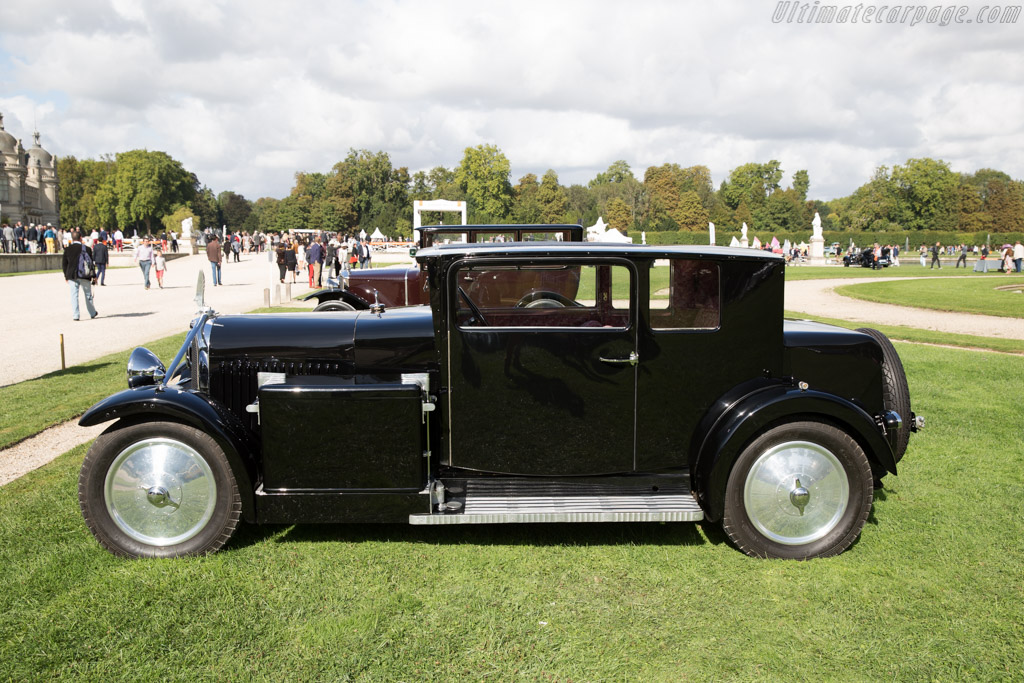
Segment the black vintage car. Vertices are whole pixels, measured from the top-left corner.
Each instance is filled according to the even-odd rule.
[[[866,268],[879,269],[891,266],[891,256],[889,247],[883,247],[877,257],[873,248],[868,248],[858,252],[850,252],[843,257],[844,267],[857,266]]]
[[[393,522],[423,525],[571,522],[720,522],[734,544],[748,555],[800,559],[839,554],[858,537],[872,507],[874,485],[895,469],[921,419],[914,416],[900,359],[883,334],[783,319],[784,259],[764,252],[734,248],[547,243],[443,245],[418,252],[429,289],[429,305],[330,313],[220,316],[203,308],[178,355],[167,368],[146,349],[136,349],[129,363],[129,389],[95,404],[81,419],[82,426],[114,421],[92,446],[82,465],[78,495],[87,524],[102,545],[118,555],[163,557],[209,553],[226,544],[239,523]],[[349,424],[375,425],[346,441],[317,427],[342,417]]]

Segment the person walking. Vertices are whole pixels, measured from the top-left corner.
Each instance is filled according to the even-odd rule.
[[[211,265],[213,285],[217,286],[222,284],[222,276],[221,269],[223,258],[222,250],[217,236],[214,232],[207,241],[206,248],[207,258]]]
[[[1020,273],[1022,272],[1022,264],[1024,264],[1024,246],[1018,238],[1013,247],[1013,259],[1015,266],[1015,272]]]
[[[81,243],[81,232],[77,229],[72,231],[71,236],[72,242],[63,253],[62,262],[62,268],[65,280],[69,283],[73,321],[80,320],[79,294],[80,290],[84,292],[87,311],[91,319],[97,318],[98,313],[94,307],[92,285],[96,283],[95,272],[92,250]]]
[[[100,240],[93,248],[93,254],[96,267],[96,277],[100,286],[105,286],[105,274],[109,260],[108,245],[104,242]]]
[[[929,269],[933,269],[937,264],[939,269],[941,269],[941,265],[940,256],[942,252],[942,248],[940,242],[937,241],[931,250],[932,260],[929,266]]]
[[[317,234],[312,242],[306,252],[306,257],[309,267],[309,287],[321,287],[322,266],[324,259],[324,250],[321,241],[321,237]]]
[[[961,244],[959,256],[956,263],[955,268],[959,268],[962,262],[966,270],[966,266],[967,248],[966,244]]]
[[[298,261],[297,252],[294,246],[290,242],[286,241],[286,245],[284,253],[286,270],[291,274],[291,284],[296,283],[296,270]]]
[[[156,277],[159,288],[163,289],[163,283],[164,273],[166,269],[166,261],[161,250],[157,249],[154,256],[154,266],[156,270]]]
[[[150,289],[150,270],[152,263],[153,253],[153,249],[148,238],[142,240],[142,243],[135,250],[134,261],[138,263],[143,273],[145,289]]]
[[[7,224],[3,224],[3,241],[5,253],[11,254],[15,253],[15,248],[16,242],[14,228]]]
[[[279,242],[276,251],[276,257],[279,270],[279,275],[280,283],[285,283],[285,275],[287,270],[286,263],[286,244],[283,242]]]

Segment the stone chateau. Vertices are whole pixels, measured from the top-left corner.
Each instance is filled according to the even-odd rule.
[[[34,145],[26,151],[21,141],[5,131],[2,112],[0,114],[0,212],[5,220],[13,226],[18,220],[26,225],[30,223],[59,225],[59,216],[57,195],[58,183],[55,158],[40,145],[40,133],[34,132]]]

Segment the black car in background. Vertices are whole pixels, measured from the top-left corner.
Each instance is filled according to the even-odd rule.
[[[166,367],[145,349],[136,349],[129,363],[129,388],[98,403],[81,418],[82,426],[112,422],[84,459],[78,493],[86,522],[102,546],[119,555],[161,557],[201,554],[221,548],[241,523],[406,523],[415,525],[718,521],[737,548],[753,556],[803,559],[839,554],[859,536],[872,507],[874,486],[896,468],[917,425],[899,356],[882,333],[783,319],[783,258],[746,249],[544,242],[438,245],[418,251],[430,305],[321,313],[222,316],[203,308],[175,361]],[[361,428],[358,438],[344,439],[320,427],[340,419]]]

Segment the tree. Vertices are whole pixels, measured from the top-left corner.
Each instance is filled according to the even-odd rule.
[[[587,184],[592,188],[603,184],[616,183],[623,183],[629,180],[636,180],[628,163],[623,160],[617,160],[610,165],[606,172],[600,173]]]
[[[597,202],[593,192],[583,185],[573,184],[566,189],[567,202],[566,217],[567,222],[588,226],[594,224],[598,216]]]
[[[542,178],[537,194],[537,200],[540,207],[541,221],[545,223],[558,223],[563,221],[568,202],[564,190],[559,183],[557,174],[554,170],[548,169]]]
[[[179,205],[172,214],[163,216],[161,221],[165,231],[169,232],[174,231],[180,234],[182,231],[182,221],[192,217],[193,220],[193,231],[198,233],[201,229],[199,223],[198,218],[194,212],[190,207],[183,205]]]
[[[517,223],[527,224],[538,223],[541,219],[541,206],[538,200],[538,192],[541,186],[535,174],[529,173],[519,179],[518,183],[514,188],[514,200],[512,212],[514,218]]]
[[[950,170],[946,162],[926,158],[909,160],[902,166],[894,166],[892,174],[892,180],[899,194],[901,206],[901,222],[906,229],[917,230],[952,230],[957,225],[959,176]]]
[[[226,191],[217,196],[217,203],[222,224],[226,225],[231,232],[242,231],[252,213],[252,204],[243,196],[231,191]]]
[[[197,223],[194,227],[198,231],[204,230],[209,227],[213,227],[220,228],[219,215],[216,199],[211,189],[204,186],[197,191],[195,196],[189,204],[194,214],[197,218]]]
[[[606,210],[607,218],[607,222],[610,227],[623,232],[625,234],[631,226],[631,218],[630,209],[622,199],[614,198],[608,202]]]
[[[510,180],[510,163],[498,147],[484,144],[465,149],[463,158],[455,172],[455,180],[465,194],[473,222],[488,223],[497,223],[506,219],[510,214],[513,201],[513,195]]]
[[[372,153],[367,150],[351,149],[345,160],[334,165],[332,172],[336,179],[326,178],[325,190],[337,198],[351,197],[357,217],[357,225],[367,228],[394,225],[398,219],[406,217],[411,221],[411,207],[408,200],[409,187],[412,182],[406,167],[394,168],[388,154],[382,151]]]
[[[152,234],[154,219],[158,222],[165,215],[172,212],[175,206],[188,203],[195,197],[197,182],[195,176],[187,172],[180,163],[161,151],[134,150],[116,155],[116,167],[113,173],[106,178],[96,194],[96,204],[101,220],[110,225],[115,224],[122,228],[143,225],[148,233]]]
[[[59,180],[58,197],[61,225],[68,227],[81,227],[88,231],[105,227],[97,209],[95,200],[96,194],[108,175],[114,171],[115,163],[109,156],[96,160],[78,160],[72,156],[57,158],[57,172]]]
[[[796,192],[800,201],[806,201],[809,187],[809,175],[807,170],[797,170],[793,176],[793,188]]]
[[[780,162],[772,160],[764,164],[748,163],[733,170],[730,174],[728,181],[723,183],[719,194],[729,207],[735,210],[744,200],[752,210],[764,206],[769,195],[778,189],[783,173],[780,167]]]
[[[708,225],[709,214],[702,204],[699,196],[694,190],[688,190],[681,195],[678,210],[674,218],[681,229],[689,231],[697,231],[706,229]]]

